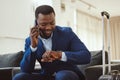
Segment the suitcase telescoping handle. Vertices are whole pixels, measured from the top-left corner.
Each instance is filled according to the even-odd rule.
[[[110,17],[110,16],[108,12],[104,11],[100,13],[102,14],[100,15],[104,16],[104,14],[107,18],[108,20]]]
[[[112,72],[111,71],[111,65],[110,60],[111,62],[110,58],[111,54],[110,56],[110,24],[109,26],[110,22],[109,24],[110,21],[109,20],[110,16],[108,12],[104,11],[102,13],[101,11],[102,21],[102,26],[103,36],[102,34],[103,39],[103,41],[102,45],[103,43],[102,48],[102,57],[103,71],[103,75],[105,75],[105,63],[106,65],[105,60],[105,43],[104,38],[105,38],[104,34],[105,36],[104,23],[104,16],[106,16],[107,20],[107,40],[108,44],[107,42],[108,55],[108,73]]]

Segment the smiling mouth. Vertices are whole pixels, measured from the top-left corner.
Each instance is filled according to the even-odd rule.
[[[49,31],[45,31],[45,34],[49,36],[50,34],[51,36],[52,31],[50,29]]]
[[[53,31],[50,30],[48,31],[44,31],[47,33],[51,33]]]

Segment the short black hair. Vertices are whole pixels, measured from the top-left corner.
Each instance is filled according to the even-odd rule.
[[[55,12],[53,8],[51,6],[47,5],[40,5],[42,6],[38,6],[35,11],[35,18],[37,19],[39,13],[46,15],[52,13],[52,11],[55,15]]]

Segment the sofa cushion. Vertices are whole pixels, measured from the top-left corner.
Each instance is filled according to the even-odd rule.
[[[85,69],[90,66],[97,65],[101,65],[102,63],[102,50],[97,50],[95,51],[90,51],[91,55],[91,60],[89,64],[82,65],[78,65],[79,69],[81,70],[84,75],[85,75]],[[106,64],[108,62],[107,53],[108,52],[105,52],[106,58]]]
[[[16,53],[11,53],[0,55],[0,68],[5,67],[15,67],[19,66],[21,60],[23,56],[23,51],[20,51]]]

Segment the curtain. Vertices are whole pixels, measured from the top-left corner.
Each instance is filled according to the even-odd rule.
[[[79,37],[85,44],[88,48],[88,49],[92,51],[93,50],[101,50],[102,48],[102,26],[101,19],[98,18],[90,15],[81,11],[77,10],[76,15],[77,21],[76,19],[77,23],[76,21],[77,26],[76,24],[77,28],[76,30],[78,37],[79,35]]]
[[[111,39],[110,41],[111,43],[111,53],[112,55],[111,56],[112,60],[120,60],[120,48],[119,50],[120,46],[120,40],[119,42],[120,38],[120,16],[115,16],[117,17],[111,17],[110,20],[110,27],[111,37],[110,35]]]

